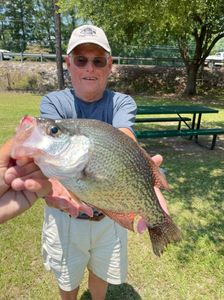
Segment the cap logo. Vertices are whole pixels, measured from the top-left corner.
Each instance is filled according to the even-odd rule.
[[[80,31],[80,35],[85,36],[92,36],[96,35],[96,30],[92,29],[91,27],[87,27],[85,28]]]

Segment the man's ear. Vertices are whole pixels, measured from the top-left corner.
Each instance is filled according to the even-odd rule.
[[[108,64],[109,62],[110,67],[112,67],[113,61],[113,59],[111,55],[110,55],[108,59]]]
[[[70,58],[67,54],[65,57],[65,61],[68,69],[70,69],[71,61],[70,63]]]
[[[112,67],[113,61],[112,56],[109,56],[108,61],[108,66],[110,70],[110,73],[112,71]]]

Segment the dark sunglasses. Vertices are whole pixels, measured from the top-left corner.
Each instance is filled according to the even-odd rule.
[[[76,66],[80,68],[84,68],[87,64],[89,61],[97,68],[102,68],[106,66],[107,64],[107,57],[95,57],[91,59],[85,56],[78,55],[74,55],[73,57],[73,61]]]

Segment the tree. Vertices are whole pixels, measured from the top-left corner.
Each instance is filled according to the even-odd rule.
[[[56,0],[52,0],[53,2],[54,11],[55,29],[55,38],[56,54],[57,72],[58,81],[58,85],[59,89],[63,89],[64,87],[63,65],[62,51],[61,44],[61,19],[60,14],[58,11],[58,7],[55,1]]]
[[[35,25],[34,21],[32,17],[33,13],[33,0],[18,0],[16,1],[5,1],[3,6],[1,10],[2,34],[1,33],[2,44],[7,46],[8,49],[16,51],[24,51],[29,40],[30,42],[33,38],[33,29]]]
[[[32,43],[34,43],[38,44],[43,48],[48,48],[49,53],[55,53],[55,32],[54,11],[54,6],[52,2],[53,1],[39,0],[33,0],[34,2],[33,13],[33,18],[35,19],[35,23],[39,25],[35,27],[33,33],[33,39]]]
[[[203,65],[206,58],[214,46],[224,35],[224,0],[162,0],[158,1],[152,0],[147,0],[131,1],[125,0],[121,1],[115,0],[111,1],[97,0],[99,1],[91,0],[82,1],[74,0],[60,0],[59,3],[62,11],[75,5],[81,17],[85,20],[90,21],[99,26],[103,26],[108,35],[113,48],[122,44],[149,45],[150,41],[163,43],[167,41],[175,41],[178,46],[182,58],[185,64],[187,77],[187,83],[185,91],[186,95],[194,95],[196,92],[196,85],[199,68]]]
[[[52,1],[40,0],[14,0],[12,1],[4,1],[4,2],[0,9],[0,48],[7,49],[17,52],[25,51],[29,47],[33,45],[38,45],[46,51],[47,47],[49,53],[55,53],[55,35],[54,8]],[[64,51],[69,38],[70,33],[74,27],[76,21],[75,17],[70,15],[70,11],[62,14],[61,19],[62,45]]]
[[[142,1],[115,0],[111,1],[97,0],[99,1],[89,0],[84,1],[76,0],[59,0],[58,3],[61,12],[65,12],[75,7],[77,18],[83,23],[92,23],[98,26],[102,26],[107,34],[114,54],[118,54],[120,50],[130,45],[141,46],[149,45],[149,41],[152,41],[153,32],[151,32],[148,20],[150,11],[150,4],[142,6]],[[145,0],[146,4],[149,2]]]
[[[224,2],[221,0],[185,0],[177,2],[177,0],[170,0],[168,1],[164,1],[165,6],[163,18],[161,19],[160,28],[168,30],[170,36],[174,37],[178,44],[181,55],[186,67],[187,77],[187,83],[185,91],[185,94],[190,95],[196,94],[196,84],[199,68],[203,65],[206,58],[217,42],[224,37]]]

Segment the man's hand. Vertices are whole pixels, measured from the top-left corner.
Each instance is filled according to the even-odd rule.
[[[162,208],[169,216],[169,213],[166,201],[164,197],[159,188],[155,186],[154,189],[159,201]],[[160,167],[160,165],[161,165],[163,161],[163,157],[160,155],[158,154],[152,157],[151,158],[158,167]]]
[[[35,201],[37,197],[41,197],[47,194],[51,190],[52,186],[48,179],[44,176],[38,167],[33,161],[32,159],[24,158],[25,159],[16,160],[15,165],[8,168],[5,173],[4,179],[6,183],[11,186],[14,191],[25,191],[29,192],[28,195],[29,199],[28,200],[32,202],[33,200]]]
[[[29,160],[13,161],[10,156],[12,145],[12,139],[6,143],[0,148],[0,223],[4,222],[20,214],[26,210],[31,207],[38,197],[40,195],[48,193],[51,189],[51,183],[43,175],[37,167],[33,162]]]
[[[12,139],[0,148],[0,206],[2,217],[0,215],[0,223],[16,216],[32,206],[39,196],[45,198],[47,204],[52,207],[62,210],[68,213],[72,216],[77,216],[80,210],[84,212],[91,217],[93,215],[92,208],[81,202],[75,195],[70,193],[56,180],[50,180],[45,177],[31,158],[25,158],[13,161],[10,157],[10,154],[12,146]]]

